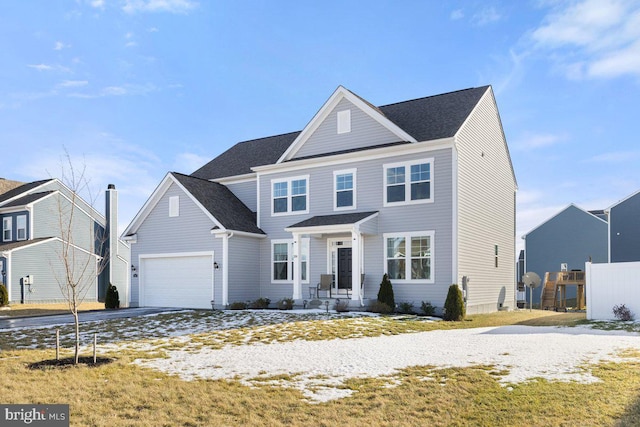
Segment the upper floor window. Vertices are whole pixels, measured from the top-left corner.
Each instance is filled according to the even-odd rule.
[[[12,239],[12,218],[10,217],[6,217],[4,218],[3,219],[3,241],[11,241]]]
[[[297,177],[284,180],[272,180],[272,214],[276,215],[280,214],[299,213],[308,213],[308,176],[303,177]]]
[[[356,172],[355,168],[350,170],[338,171],[334,171],[334,210],[341,210],[354,209],[356,206],[355,192],[356,186]]]
[[[434,231],[424,231],[422,232],[398,233],[384,235],[385,246],[385,271],[391,280],[412,280],[433,283],[433,253]]]
[[[27,234],[26,230],[27,224],[26,215],[19,215],[16,219],[16,226],[17,240],[26,240],[27,238]]]
[[[385,184],[384,197],[384,205],[404,204],[415,203],[423,203],[433,201],[432,193],[433,181],[432,173],[433,165],[433,159],[422,159],[416,161],[390,164],[384,165]]]

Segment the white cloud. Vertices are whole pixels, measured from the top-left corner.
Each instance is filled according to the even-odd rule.
[[[184,173],[189,174],[193,172],[203,166],[212,159],[212,157],[199,155],[192,153],[179,153],[176,158],[173,166],[173,170]]]
[[[126,2],[122,9],[127,13],[131,14],[139,12],[159,12],[180,13],[184,14],[197,7],[197,3],[189,0],[126,0]]]
[[[88,81],[84,80],[65,80],[57,85],[58,87],[67,88],[71,88],[80,87],[88,85]]]
[[[64,43],[60,41],[56,41],[53,49],[58,51],[63,49],[66,48],[70,47],[70,45],[64,44]]]
[[[462,9],[457,9],[453,11],[452,11],[450,15],[450,19],[453,20],[458,20],[463,18],[464,17],[464,13]]]
[[[613,78],[625,75],[640,75],[640,2],[625,0],[583,0],[578,2],[560,2],[545,18],[543,24],[531,32],[531,39],[537,48],[550,52],[550,56],[569,79],[598,78]]]
[[[547,148],[561,143],[568,139],[566,135],[560,135],[542,133],[538,134],[528,134],[514,141],[512,145],[516,150],[528,151],[543,148]]]
[[[615,151],[596,155],[587,160],[590,162],[615,163],[634,161],[634,162],[640,159],[640,151]]]
[[[499,21],[502,17],[496,10],[495,8],[491,7],[486,7],[479,11],[478,13],[474,14],[471,20],[475,25],[482,26],[493,23]]]
[[[43,64],[29,64],[28,67],[36,69],[39,71],[49,71],[53,69],[53,67],[49,65]]]
[[[138,95],[145,95],[155,91],[158,89],[152,84],[139,85],[129,84],[117,86],[108,86],[95,93],[88,93],[76,92],[68,94],[69,97],[78,98],[90,99],[113,96]]]
[[[91,2],[90,0],[90,5],[95,8],[104,9],[105,5],[105,1],[103,0],[92,0]]]
[[[42,63],[40,64],[28,64],[27,67],[35,69],[39,71],[58,71],[68,73],[72,72],[69,68],[59,65],[51,65]]]

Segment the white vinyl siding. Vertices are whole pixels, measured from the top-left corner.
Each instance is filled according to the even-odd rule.
[[[334,171],[334,210],[351,210],[356,208],[356,169],[348,169],[350,170]]]
[[[384,233],[385,273],[389,275],[390,280],[402,283],[434,283],[434,265],[433,261],[434,257],[434,231],[421,231],[417,232],[395,233]]]
[[[405,204],[428,203],[433,202],[434,185],[433,178],[433,158],[422,159],[409,162],[386,164],[383,166],[384,174],[384,189],[383,193],[384,201],[384,206],[400,205]]]
[[[282,180],[273,180],[271,184],[272,192],[272,204],[271,211],[273,216],[281,215],[309,213],[309,176],[308,176],[294,177]]]
[[[514,308],[515,298],[515,263],[507,260],[515,259],[515,196],[516,186],[497,108],[492,93],[489,88],[456,136],[457,156],[457,215],[458,275],[454,283],[462,283],[462,276],[469,276],[471,280],[467,296],[467,313],[489,312],[497,310],[500,306]],[[495,245],[505,259],[495,267]]]
[[[7,217],[3,218],[3,241],[11,241],[12,239],[12,217]]]

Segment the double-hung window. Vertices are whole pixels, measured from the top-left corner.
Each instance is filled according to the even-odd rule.
[[[433,283],[434,279],[433,261],[434,257],[434,231],[422,231],[420,232],[396,233],[384,234],[385,250],[385,271],[391,280],[412,281],[419,281],[425,283]]]
[[[384,206],[400,204],[424,203],[433,201],[433,158],[414,161],[390,164],[384,165]]]
[[[308,213],[308,176],[304,176],[280,180],[272,180],[272,215],[278,215],[304,213]]]
[[[27,226],[26,215],[19,215],[16,219],[16,226],[17,240],[26,240],[27,236],[26,229]]]
[[[334,174],[334,210],[344,210],[355,209],[356,205],[356,169],[349,169],[351,170],[335,171]]]
[[[272,282],[276,283],[293,282],[293,277],[294,248],[292,238],[284,240],[272,240]],[[299,241],[301,245],[300,250],[301,256],[300,261],[301,282],[308,283],[308,279],[309,265],[308,261],[309,257],[309,238],[304,238]]]
[[[12,239],[12,217],[7,217],[3,218],[3,241],[11,241]]]

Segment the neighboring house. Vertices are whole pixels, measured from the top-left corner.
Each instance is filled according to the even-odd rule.
[[[629,262],[640,261],[640,190],[606,209],[609,219],[609,224],[610,262]]]
[[[608,254],[607,246],[608,234],[608,224],[601,216],[598,211],[588,212],[570,203],[570,205],[522,237],[525,241],[525,250],[524,271],[529,272],[536,272],[543,281],[546,272],[561,272],[561,264],[566,264],[567,270],[583,270],[586,261],[591,261],[596,263],[607,262]],[[542,287],[533,288],[533,304],[539,303]]]
[[[488,312],[515,307],[515,177],[492,88],[485,86],[377,107],[339,86],[302,131],[238,143],[190,175],[168,173],[123,234],[132,244],[131,305],[224,308],[233,302],[269,298],[272,302],[291,297],[298,304],[316,296],[315,288],[322,274],[333,274],[331,297],[346,299],[355,307],[376,298],[383,274],[389,274],[397,302],[413,302],[417,308],[423,300],[442,308],[451,283],[464,286],[468,313]]]
[[[0,241],[0,265],[1,281],[6,285],[11,303],[33,303],[66,301],[59,284],[65,277],[61,255],[64,248],[63,242],[71,242],[69,256],[75,258],[76,275],[86,268],[83,274],[87,279],[86,301],[102,301],[109,281],[119,289],[123,306],[128,300],[128,288],[130,247],[118,238],[109,238],[112,223],[117,228],[117,192],[111,184],[106,194],[107,200],[108,222],[104,217],[57,179],[49,179],[15,186],[0,195],[0,220],[2,224],[2,235]],[[100,275],[100,264],[105,266]],[[69,232],[64,230],[69,225]]]

